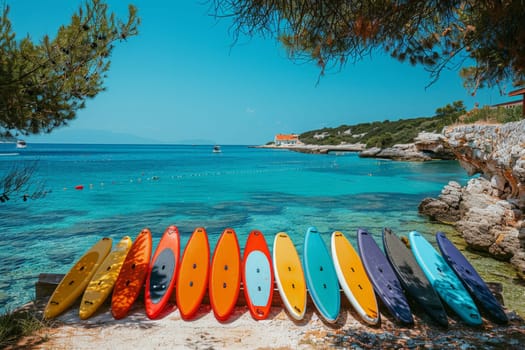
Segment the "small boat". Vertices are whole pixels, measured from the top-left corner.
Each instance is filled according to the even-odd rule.
[[[17,139],[16,148],[21,149],[26,148],[27,146],[27,145],[26,141],[22,140],[18,140]]]
[[[216,145],[213,147],[213,153],[221,153],[221,150],[220,146]]]

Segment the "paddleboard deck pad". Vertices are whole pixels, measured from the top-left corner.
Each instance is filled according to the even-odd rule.
[[[249,310],[253,318],[259,320],[266,319],[270,312],[273,296],[274,278],[270,253],[264,236],[261,231],[254,230],[249,235],[245,246],[242,267],[242,273],[245,299]]]
[[[176,275],[180,256],[180,237],[177,227],[172,225],[167,228],[162,237],[158,245],[152,260],[146,281],[145,304],[146,312],[147,316],[151,319],[157,318],[162,312],[167,305],[172,294],[176,279]]]

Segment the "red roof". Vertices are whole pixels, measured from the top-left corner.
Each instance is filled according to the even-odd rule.
[[[520,89],[509,92],[508,96],[515,96],[525,94],[525,86],[524,88],[520,88]]]
[[[275,136],[275,140],[280,141],[287,141],[298,140],[298,135],[292,134],[278,134]]]

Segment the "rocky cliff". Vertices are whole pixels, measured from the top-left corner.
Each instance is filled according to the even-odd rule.
[[[525,121],[521,121],[502,125],[469,125],[446,128],[443,132],[443,146],[451,151],[470,175],[480,174],[479,177],[471,179],[463,189],[458,183],[452,182],[445,186],[438,198],[427,198],[419,205],[420,212],[440,221],[452,224],[460,231],[471,248],[486,252],[499,259],[508,260],[517,268],[519,276],[525,280],[525,224],[524,220],[525,202]]]
[[[365,158],[378,158],[391,159],[401,161],[427,161],[439,159],[455,159],[454,153],[444,145],[444,138],[442,134],[424,132],[420,132],[413,143],[403,144],[397,144],[391,147],[384,148],[372,147],[364,150],[360,152],[359,156]]]

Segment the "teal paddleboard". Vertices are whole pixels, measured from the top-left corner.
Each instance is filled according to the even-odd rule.
[[[310,227],[307,231],[304,244],[304,269],[308,290],[316,308],[324,319],[331,323],[335,322],[340,312],[340,293],[339,284],[333,261],[327,248],[320,234],[315,227]]]
[[[482,324],[482,320],[479,312],[474,302],[465,288],[454,272],[449,266],[444,259],[430,243],[419,232],[413,231],[409,233],[409,240],[411,248],[416,260],[435,290],[444,302],[466,323],[473,326],[478,326]]]

